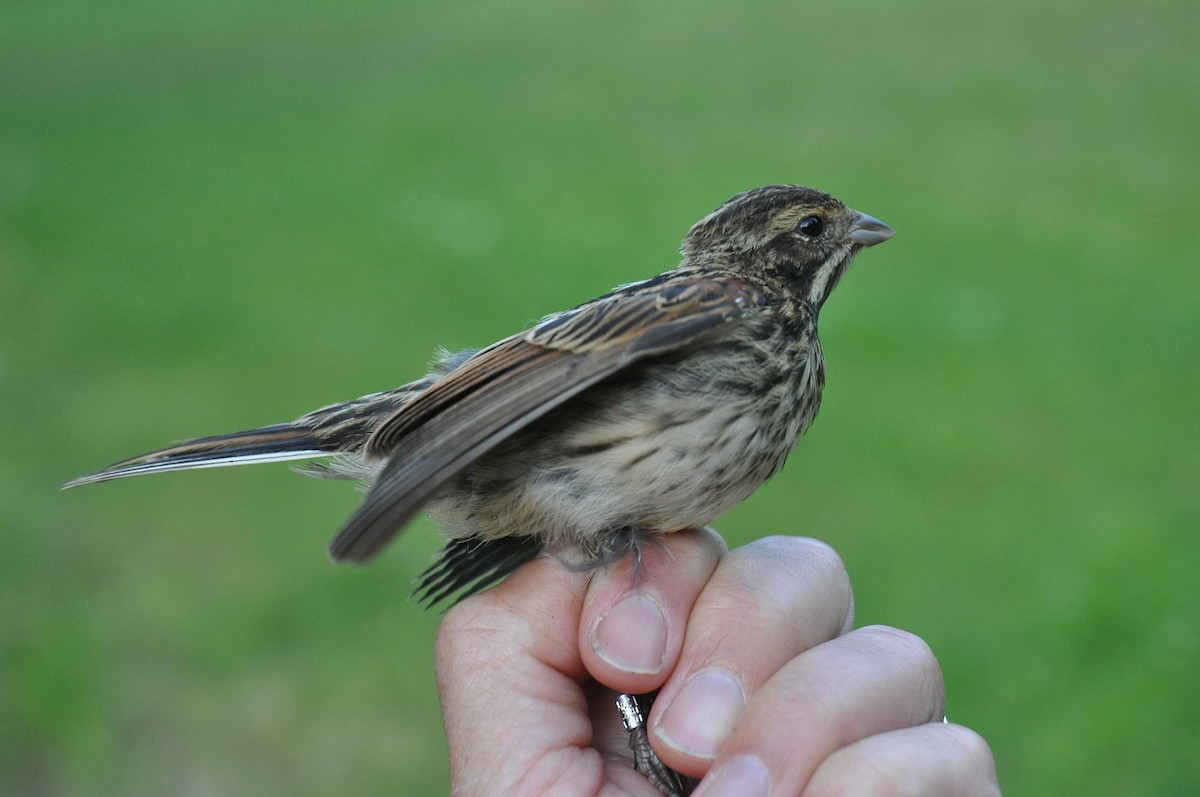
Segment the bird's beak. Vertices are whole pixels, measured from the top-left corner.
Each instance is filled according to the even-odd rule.
[[[855,211],[855,217],[847,237],[854,243],[863,247],[867,247],[884,242],[895,235],[895,230],[883,222],[871,216]]]

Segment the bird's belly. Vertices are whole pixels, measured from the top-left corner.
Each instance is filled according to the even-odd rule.
[[[791,446],[768,437],[761,419],[726,411],[717,411],[688,422],[630,437],[603,451],[583,457],[569,457],[526,482],[524,496],[542,512],[557,519],[570,536],[593,534],[616,528],[633,527],[649,532],[697,528],[708,524],[749,495],[780,468]]]
[[[699,389],[695,391],[629,390],[599,396],[586,407],[567,405],[546,418],[546,423],[531,425],[475,463],[428,507],[449,536],[493,538],[516,534],[537,534],[549,545],[575,544],[593,548],[605,536],[626,528],[651,533],[703,527],[737,504],[777,472],[815,412],[819,394],[801,366],[775,382],[768,391]]]

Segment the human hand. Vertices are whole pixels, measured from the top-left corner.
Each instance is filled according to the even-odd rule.
[[[648,718],[652,746],[665,763],[683,774],[704,778],[694,794],[703,797],[789,795],[999,795],[993,761],[985,741],[967,728],[943,723],[944,691],[939,666],[926,644],[911,634],[886,627],[853,628],[853,597],[839,557],[821,542],[791,537],[764,538],[729,553],[715,531],[671,534],[645,548],[636,583],[628,559],[589,575],[570,571],[551,558],[531,562],[496,588],[462,602],[448,613],[437,638],[437,669],[450,754],[452,795],[619,795],[658,797],[658,792],[631,765],[627,737],[613,703],[617,692],[643,694],[661,689]]]

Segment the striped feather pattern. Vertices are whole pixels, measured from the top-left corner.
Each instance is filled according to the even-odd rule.
[[[678,270],[646,283],[636,284],[542,322],[527,333],[513,336],[482,351],[413,400],[379,428],[367,445],[368,456],[389,458],[369,494],[330,545],[330,555],[334,560],[366,561],[385,545],[437,491],[459,472],[513,434],[577,394],[641,358],[685,346],[723,323],[744,317],[763,305],[763,295],[745,282],[731,277]]]

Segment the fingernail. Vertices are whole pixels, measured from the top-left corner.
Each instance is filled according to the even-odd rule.
[[[658,603],[643,594],[634,593],[621,600],[600,618],[593,633],[592,647],[599,657],[616,668],[630,673],[655,674],[661,670],[666,659],[667,627],[665,615]]]
[[[695,757],[710,759],[715,758],[720,747],[728,736],[745,705],[745,698],[741,685],[731,674],[724,670],[714,668],[703,670],[691,676],[663,713],[655,728],[660,739],[679,751]]]
[[[770,779],[766,767],[759,758],[749,755],[743,755],[731,759],[705,778],[699,788],[693,793],[692,797],[768,797],[770,790]]]

